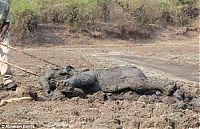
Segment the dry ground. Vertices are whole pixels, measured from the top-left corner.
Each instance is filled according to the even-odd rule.
[[[101,101],[93,95],[86,99],[73,98],[62,101],[47,101],[42,92],[42,90],[39,84],[39,78],[28,74],[14,68],[14,72],[15,78],[19,86],[31,87],[37,91],[40,97],[39,101],[12,103],[6,105],[0,108],[0,123],[11,123],[32,124],[36,124],[38,128],[47,128],[96,129],[119,129],[158,128],[163,128],[167,129],[174,128],[180,129],[187,128],[198,128],[200,116],[199,112],[187,109],[183,110],[174,108],[172,104],[167,103],[168,99],[167,97],[162,101],[155,102],[155,98],[151,97],[141,96],[138,101]],[[199,81],[199,75],[200,71],[199,66],[199,37],[194,38],[186,37],[180,39],[166,40],[135,41],[129,40],[100,39],[98,40],[85,37],[74,37],[57,46],[48,44],[39,47],[25,48],[23,50],[28,53],[35,55],[62,66],[71,65],[77,68],[83,68],[88,67],[92,69],[95,68],[108,68],[121,65],[135,65],[141,69],[150,78],[158,78],[173,80],[182,85],[185,90],[191,93],[200,96]],[[13,51],[14,63],[15,64],[40,74],[52,66],[20,54]]]

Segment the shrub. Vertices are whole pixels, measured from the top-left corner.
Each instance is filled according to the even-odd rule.
[[[29,37],[35,38],[36,32],[36,24],[31,24],[35,21],[42,23],[58,23],[67,24],[73,27],[88,29],[92,29],[101,30],[102,24],[100,23],[107,24],[107,28],[113,27],[113,23],[117,27],[122,34],[129,33],[126,31],[144,30],[148,30],[150,24],[158,24],[164,26],[172,25],[173,26],[186,26],[191,25],[193,21],[198,19],[199,13],[200,12],[199,5],[200,4],[199,0],[11,0],[11,5],[13,20],[13,31],[18,34],[18,38],[23,40]],[[102,26],[106,29],[105,25]]]
[[[35,31],[35,25],[33,28],[32,24],[33,26],[32,20],[35,20],[39,12],[40,7],[38,4],[38,0],[30,1],[32,0],[12,0],[11,3],[12,22],[12,35],[15,35],[13,40],[15,40],[15,43],[19,42],[24,41],[24,42],[31,39],[32,41],[36,41],[37,39],[37,37]]]

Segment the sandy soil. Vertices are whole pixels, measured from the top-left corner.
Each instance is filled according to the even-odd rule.
[[[17,69],[13,68],[14,75],[19,86],[30,87],[35,90],[36,90],[39,96],[39,101],[26,101],[17,103],[10,103],[4,106],[0,107],[0,123],[4,124],[8,123],[27,124],[36,124],[37,128],[51,128],[92,129],[127,129],[160,128],[170,129],[175,128],[179,129],[190,128],[194,128],[198,129],[200,125],[200,113],[197,111],[188,109],[184,110],[175,108],[173,104],[168,103],[172,101],[167,97],[163,98],[162,101],[157,100],[154,96],[142,96],[136,101],[116,100],[118,101],[103,101],[96,97],[97,95],[90,95],[88,99],[73,98],[60,101],[48,101],[44,95],[39,83],[39,78],[33,75],[30,75]],[[200,96],[199,81],[199,75],[200,71],[199,66],[199,38],[186,38],[175,40],[152,40],[143,42],[143,41],[120,40],[108,39],[94,39],[83,37],[75,37],[69,40],[66,40],[63,44],[55,46],[56,45],[47,44],[39,47],[23,48],[25,52],[35,55],[62,66],[72,65],[77,68],[83,68],[87,67],[92,69],[99,68],[108,68],[121,65],[134,65],[138,67],[146,74],[148,78],[153,78],[174,80],[179,84],[187,91],[197,96]],[[13,63],[41,75],[46,70],[52,66],[28,57],[13,51],[14,62]],[[12,92],[6,92],[2,91],[1,94],[12,94]]]

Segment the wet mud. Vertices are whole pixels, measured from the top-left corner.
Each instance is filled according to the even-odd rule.
[[[52,68],[46,71],[42,77],[41,76],[40,82],[45,94],[49,97],[50,100],[61,100],[67,98],[78,97],[87,99],[91,99],[91,97],[87,97],[95,94],[96,98],[102,101],[111,100],[130,100],[130,101],[142,99],[141,95],[142,96],[146,96],[148,103],[157,102],[165,102],[172,104],[176,108],[184,109],[191,108],[189,109],[199,110],[200,104],[200,100],[198,96],[192,95],[188,93],[180,86],[179,86],[174,82],[167,80],[156,80],[148,79],[145,75],[141,70],[134,66],[120,66],[108,69],[92,69],[94,70],[87,69],[81,70],[83,69],[76,69],[71,66],[67,66],[65,67],[60,67]],[[171,98],[166,100],[166,97]]]

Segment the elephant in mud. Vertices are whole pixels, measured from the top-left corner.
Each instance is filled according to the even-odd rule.
[[[153,82],[149,81],[145,75],[141,70],[134,66],[120,66],[108,69],[103,69],[91,70],[87,69],[83,70],[76,69],[71,66],[67,66],[62,68],[61,67],[57,68],[53,68],[45,72],[44,76],[42,76],[40,81],[41,85],[46,93],[53,99],[61,99],[65,97],[71,98],[72,97],[84,97],[88,94],[92,94],[96,92],[101,91],[106,94],[118,95],[118,94],[130,91],[134,92],[140,95],[154,95],[152,94],[159,95],[157,94],[164,95],[172,95],[176,91],[177,87],[175,83],[171,83],[165,84],[161,82]]]

